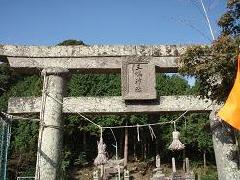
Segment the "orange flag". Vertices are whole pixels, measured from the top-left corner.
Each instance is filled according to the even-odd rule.
[[[233,127],[239,130],[240,130],[240,54],[238,57],[238,66],[237,73],[234,85],[224,105],[220,110],[218,113],[218,116]]]

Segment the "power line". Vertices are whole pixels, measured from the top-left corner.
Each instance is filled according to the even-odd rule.
[[[203,2],[203,0],[200,0],[202,6],[205,16],[205,17],[207,21],[208,26],[213,40],[215,40],[215,39],[212,28],[208,15],[208,14],[206,10],[205,6]]]

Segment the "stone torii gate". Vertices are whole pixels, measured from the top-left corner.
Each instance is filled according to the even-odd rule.
[[[61,158],[62,140],[63,133],[62,128],[64,123],[61,117],[62,113],[107,114],[144,113],[165,113],[182,112],[187,110],[190,112],[208,112],[212,111],[211,120],[213,127],[213,140],[218,171],[219,179],[238,179],[240,171],[236,171],[237,166],[236,162],[228,159],[228,156],[235,147],[232,142],[225,143],[231,135],[223,135],[226,130],[218,125],[214,112],[215,108],[209,100],[203,100],[193,96],[166,96],[156,97],[154,89],[144,87],[144,83],[135,87],[131,86],[133,76],[128,71],[135,65],[144,69],[143,76],[148,76],[148,78],[140,80],[147,83],[151,79],[155,79],[155,72],[176,72],[180,64],[177,57],[185,51],[187,46],[166,45],[148,46],[110,46],[106,45],[90,46],[53,46],[49,47],[39,46],[22,46],[0,45],[0,56],[7,58],[10,65],[14,70],[23,73],[37,73],[40,69],[44,78],[44,82],[45,91],[41,97],[28,97],[10,98],[8,104],[8,113],[14,114],[35,113],[39,113],[44,124],[45,128],[40,129],[39,138],[40,145],[38,149],[37,165],[36,172],[36,179],[46,180],[44,179],[54,180],[58,178],[59,172],[59,166]],[[72,72],[83,73],[108,73],[117,72],[122,74],[122,88],[122,97],[64,97],[66,83],[66,79]],[[139,91],[141,95],[137,96],[131,93],[134,89]],[[46,95],[46,92],[52,96]]]

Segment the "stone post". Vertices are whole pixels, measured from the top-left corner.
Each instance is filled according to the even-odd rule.
[[[99,175],[98,170],[94,170],[96,171],[93,171],[93,180],[99,180]]]
[[[190,166],[189,159],[187,158],[185,159],[186,165],[186,173],[189,174],[190,172]]]
[[[174,175],[176,173],[176,169],[175,158],[172,158],[172,171]]]
[[[149,179],[151,180],[164,180],[165,176],[162,172],[161,164],[160,155],[157,155],[156,158],[156,168],[154,169],[153,170],[154,173],[152,178]]]
[[[42,104],[42,108],[40,114],[41,119],[40,124],[39,138],[38,147],[38,153],[36,167],[35,179],[40,180],[57,180],[61,174],[61,164],[63,141],[63,127],[64,123],[62,119],[62,104],[65,91],[65,87],[66,85],[65,81],[67,76],[69,72],[67,69],[61,68],[47,68],[42,71],[42,76],[44,76],[44,81]]]
[[[124,180],[129,180],[130,178],[129,171],[125,169],[124,170]]]

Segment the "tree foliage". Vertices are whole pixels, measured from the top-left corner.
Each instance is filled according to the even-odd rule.
[[[9,69],[9,67],[6,63],[2,63],[1,65],[0,63],[0,94],[1,94],[6,91],[7,91],[7,89],[9,85],[11,77],[11,73]]]
[[[226,35],[239,36],[240,32],[240,1],[238,0],[228,0],[227,3],[227,8],[228,8],[226,13],[222,15],[223,16],[219,19],[218,24],[222,29],[222,35]]]
[[[187,49],[180,59],[183,64],[181,71],[184,74],[188,75],[195,76],[199,82],[200,86],[199,88],[201,96],[209,98],[221,102],[225,100],[227,96],[233,85],[236,68],[236,62],[239,51],[240,40],[239,35],[239,28],[240,4],[239,0],[228,0],[228,9],[226,13],[219,19],[219,24],[222,29],[221,35],[209,46],[194,46]]]
[[[86,45],[83,41],[79,40],[69,39],[68,40],[64,40],[64,41],[56,45],[61,46],[69,46],[82,45]]]

